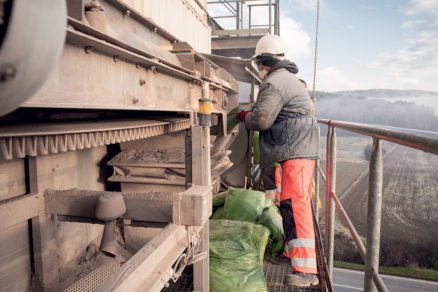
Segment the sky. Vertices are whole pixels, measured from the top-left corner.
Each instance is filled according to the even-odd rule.
[[[412,89],[438,92],[438,0],[320,0],[320,10],[316,78],[316,89],[326,91],[356,90],[363,89]],[[297,76],[306,80],[311,89],[313,84],[313,69],[314,65],[317,0],[280,0],[280,35],[287,47],[287,57],[298,65],[300,71]],[[267,23],[267,10],[254,11],[252,22]],[[212,15],[220,13],[209,5],[209,11]]]

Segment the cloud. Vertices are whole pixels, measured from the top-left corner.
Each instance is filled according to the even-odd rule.
[[[353,28],[353,26],[351,25],[347,25],[347,29],[352,30]]]
[[[438,85],[436,81],[436,76],[438,76],[438,39],[438,1],[434,0],[411,0],[408,5],[403,7],[403,13],[408,16],[415,16],[422,19],[404,21],[400,27],[410,31],[409,38],[404,39],[404,45],[400,48],[394,51],[385,51],[380,53],[375,62],[371,63],[371,67],[384,71],[386,76],[378,81],[384,86],[391,88],[433,90],[438,92]],[[425,19],[431,20],[433,21],[425,21]]]
[[[301,24],[289,17],[281,10],[280,23],[280,36],[284,43],[287,49],[286,57],[292,60],[297,60],[295,59],[305,57],[311,55],[311,51],[310,42],[311,38],[303,29]]]
[[[344,73],[339,69],[335,67],[326,67],[317,71],[317,75],[316,84],[318,90],[328,91],[349,90],[359,89],[360,88],[359,84],[350,79],[350,77]]]
[[[416,27],[418,25],[423,24],[426,22],[423,20],[412,20],[404,22],[399,26],[403,29],[411,29]]]
[[[300,5],[303,7],[314,10],[316,10],[316,1],[318,0],[294,0]]]
[[[425,12],[430,12],[434,13],[438,16],[438,1],[434,0],[410,0],[408,4],[401,9],[404,14],[409,16]]]

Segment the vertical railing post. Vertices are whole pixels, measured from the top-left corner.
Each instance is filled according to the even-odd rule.
[[[379,264],[380,238],[381,224],[382,193],[383,183],[383,162],[381,140],[377,138],[374,138],[373,143],[373,148],[371,154],[369,170],[369,183],[367,228],[366,249],[366,265],[364,285],[364,291],[376,291],[376,287],[373,281],[373,270],[378,274]]]
[[[251,29],[252,28],[251,21],[252,13],[251,9],[252,11],[252,6],[250,5],[248,5],[248,24],[249,22],[248,27],[248,29]]]
[[[271,1],[273,0],[269,0],[269,4],[268,2],[269,8],[269,34],[272,34],[272,29],[271,31],[272,23],[272,5]]]
[[[318,207],[319,195],[319,191],[320,183],[319,176],[320,176],[318,168],[319,168],[319,158],[316,162],[314,173],[314,180],[315,184],[314,186],[315,188],[313,200],[313,204],[315,216],[317,223],[319,223],[319,211]]]
[[[335,215],[335,204],[330,194],[335,193],[336,185],[336,135],[335,128],[329,125],[329,130],[327,134],[327,154],[326,163],[327,181],[328,181],[326,189],[326,239],[327,265],[328,269],[329,277],[332,278],[333,268],[334,244]]]
[[[240,2],[236,2],[236,30],[240,29]]]

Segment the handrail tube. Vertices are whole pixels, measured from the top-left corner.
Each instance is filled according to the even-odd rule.
[[[339,212],[345,223],[349,229],[350,233],[363,260],[366,264],[366,250],[364,245],[357,232],[346,211],[337,197],[335,193],[330,193],[335,202],[337,206]],[[373,278],[376,285],[378,289],[378,291],[382,292],[382,291],[386,292],[387,289],[380,275],[373,270]],[[321,175],[323,181],[327,186],[327,181],[322,169],[318,164],[318,171]]]
[[[385,126],[375,126],[373,125],[338,121],[322,119],[318,119],[318,122],[324,124],[342,129],[377,138],[427,152],[438,154],[438,132],[433,132],[407,129]]]
[[[376,291],[376,287],[373,282],[372,275],[372,268],[378,273],[379,263],[380,237],[381,229],[382,189],[383,191],[383,165],[382,144],[380,139],[374,138],[372,151],[370,160],[369,173],[369,184],[367,220],[367,229],[366,244],[367,248],[365,272],[364,291]]]
[[[331,171],[330,163],[331,159],[330,158],[330,145],[331,147],[330,139],[333,128],[329,126],[326,138],[326,189],[325,200],[325,230],[324,234],[325,240],[325,250],[328,251],[329,247],[329,228],[328,224],[329,220],[329,206],[328,202],[329,202],[330,178],[330,169]],[[326,259],[328,270],[330,270],[328,254],[326,254]]]
[[[374,282],[379,292],[388,292],[388,290],[380,275],[373,269],[372,270],[372,274]]]

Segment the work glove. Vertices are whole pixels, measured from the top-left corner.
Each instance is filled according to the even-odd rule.
[[[245,122],[246,117],[249,112],[250,114],[250,111],[241,110],[237,115],[238,119],[239,119],[244,122]]]

